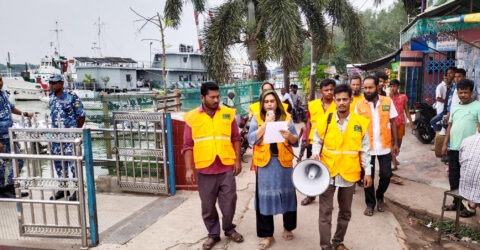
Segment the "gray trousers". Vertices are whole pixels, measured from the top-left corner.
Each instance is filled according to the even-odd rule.
[[[333,207],[333,202],[336,186],[330,185],[326,191],[319,196],[319,221],[320,243],[321,249],[332,249],[331,243],[339,243],[343,242],[351,216],[351,208],[355,186],[347,187],[339,187],[337,197],[339,208],[336,231],[332,240],[331,237],[331,226]]]
[[[224,173],[208,175],[199,173],[198,176],[198,189],[201,202],[203,220],[208,232],[209,237],[220,237],[220,229],[219,216],[216,207],[217,198],[219,207],[222,213],[222,228],[226,235],[230,235],[236,226],[232,223],[235,212],[237,199],[235,175],[232,170]]]

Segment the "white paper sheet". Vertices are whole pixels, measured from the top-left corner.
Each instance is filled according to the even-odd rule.
[[[281,136],[280,130],[287,130],[287,121],[280,121],[276,122],[268,122],[266,125],[266,129],[263,140],[264,143],[275,143],[282,142],[285,140],[282,135]]]

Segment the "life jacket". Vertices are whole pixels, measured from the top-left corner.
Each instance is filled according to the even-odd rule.
[[[330,177],[333,177],[339,174],[348,182],[355,182],[360,180],[361,166],[360,154],[362,146],[362,140],[368,128],[370,121],[359,115],[350,113],[348,124],[343,134],[337,125],[336,118],[336,114],[334,113],[327,131],[326,130],[328,115],[324,115],[317,123],[316,131],[323,141],[323,149],[320,158],[322,162],[326,165],[330,173]]]
[[[311,128],[308,137],[311,144],[313,141],[314,129],[316,126],[317,120],[321,118],[322,116],[326,114],[331,113],[335,114],[336,110],[336,106],[335,102],[332,101],[332,102],[326,110],[323,109],[322,100],[320,99],[315,99],[317,100],[310,101],[308,104],[308,108],[310,115]]]
[[[220,106],[220,109],[216,111],[215,116],[211,117],[205,112],[200,112],[197,108],[187,112],[184,116],[185,121],[192,130],[192,138],[194,142],[193,152],[195,167],[198,169],[209,167],[213,163],[217,156],[219,157],[223,165],[230,166],[235,163],[236,156],[231,139],[231,129],[232,123],[235,117],[235,109],[229,108],[224,106]]]
[[[379,95],[379,106],[377,109],[379,113],[380,125],[380,140],[383,148],[390,148],[392,139],[391,134],[390,114],[391,104],[391,99],[388,97]],[[370,107],[369,103],[365,98],[357,103],[357,111],[358,113],[371,121],[368,127],[368,131],[370,139],[370,149],[372,150],[374,149],[373,134],[373,130],[372,111]]]
[[[255,145],[254,149],[253,160],[254,165],[260,167],[264,167],[270,162],[271,156],[270,148],[270,144],[265,144],[262,139],[259,144]],[[293,167],[293,147],[289,143],[287,139],[282,143],[277,143],[278,153],[278,159],[280,163],[283,167]],[[258,127],[262,126],[264,122],[260,117],[260,113],[255,113],[255,117],[258,123]],[[287,126],[288,127],[292,121],[291,122],[291,117],[288,113],[285,121],[288,121]]]

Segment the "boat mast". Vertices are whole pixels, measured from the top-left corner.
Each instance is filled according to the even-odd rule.
[[[63,31],[63,29],[59,29],[59,24],[57,20],[55,23],[55,29],[51,30],[51,31],[55,32],[56,36],[56,41],[57,45],[56,50],[57,52],[59,56],[60,54],[60,46],[59,37],[59,33]]]
[[[94,23],[94,26],[98,27],[97,36],[97,41],[92,43],[92,50],[94,51],[94,55],[99,57],[103,57],[101,50],[101,27],[105,25],[105,23],[101,22],[100,17],[98,17],[98,21]]]

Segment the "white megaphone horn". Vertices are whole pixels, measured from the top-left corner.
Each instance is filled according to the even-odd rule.
[[[321,194],[326,191],[329,185],[330,179],[330,174],[326,166],[321,162],[317,160],[307,159],[302,161],[295,166],[293,170],[292,177],[292,181],[296,189],[301,193],[308,196],[317,196]]]

